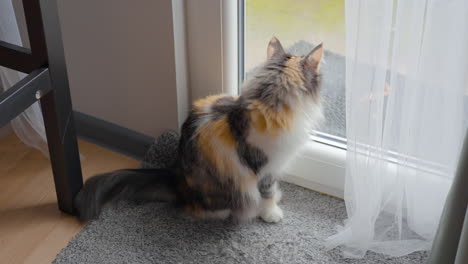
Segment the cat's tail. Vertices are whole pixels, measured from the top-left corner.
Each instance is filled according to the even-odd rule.
[[[177,199],[176,192],[176,175],[174,170],[170,169],[125,169],[94,176],[86,181],[83,187],[75,198],[74,203],[75,208],[81,221],[87,221],[95,218],[99,215],[104,204],[114,201],[121,200],[156,201],[174,201]]]

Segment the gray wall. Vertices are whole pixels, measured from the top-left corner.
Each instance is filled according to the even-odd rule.
[[[170,0],[151,0],[139,1],[117,0],[82,0],[80,1],[59,1],[60,16],[74,109],[140,132],[150,136],[156,136],[166,129],[178,129],[180,116],[178,112],[182,102],[178,102],[176,77],[172,5]]]
[[[186,116],[189,103],[186,44],[185,33],[185,0],[141,0],[137,1],[121,0],[86,0],[76,1],[58,1],[64,45],[74,109],[150,136],[156,136],[166,129],[178,129]],[[29,47],[21,0],[13,0],[24,46]]]

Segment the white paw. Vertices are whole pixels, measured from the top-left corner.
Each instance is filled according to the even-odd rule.
[[[281,208],[276,205],[272,207],[267,209],[262,213],[260,217],[266,222],[271,223],[276,223],[280,221],[283,217],[283,212]]]

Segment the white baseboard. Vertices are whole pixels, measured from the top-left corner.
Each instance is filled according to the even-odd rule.
[[[292,183],[293,184],[324,194],[338,198],[343,199],[344,199],[344,193],[342,189],[339,189],[319,183],[305,177],[298,176],[294,175],[286,175],[283,179],[284,182]]]
[[[310,142],[305,148],[303,152],[290,164],[285,172],[285,176],[283,180],[309,189],[340,198],[344,198],[345,165],[346,157],[346,152],[345,150],[322,144],[315,142]]]

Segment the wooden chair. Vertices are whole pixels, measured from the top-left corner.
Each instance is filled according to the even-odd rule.
[[[0,65],[15,70],[29,74],[25,78],[0,95],[0,127],[4,126],[35,102],[40,101],[45,126],[59,209],[70,214],[74,214],[73,199],[82,186],[83,182],[71,99],[58,13],[57,0],[23,0],[23,4],[31,49],[28,49],[0,41]]]

